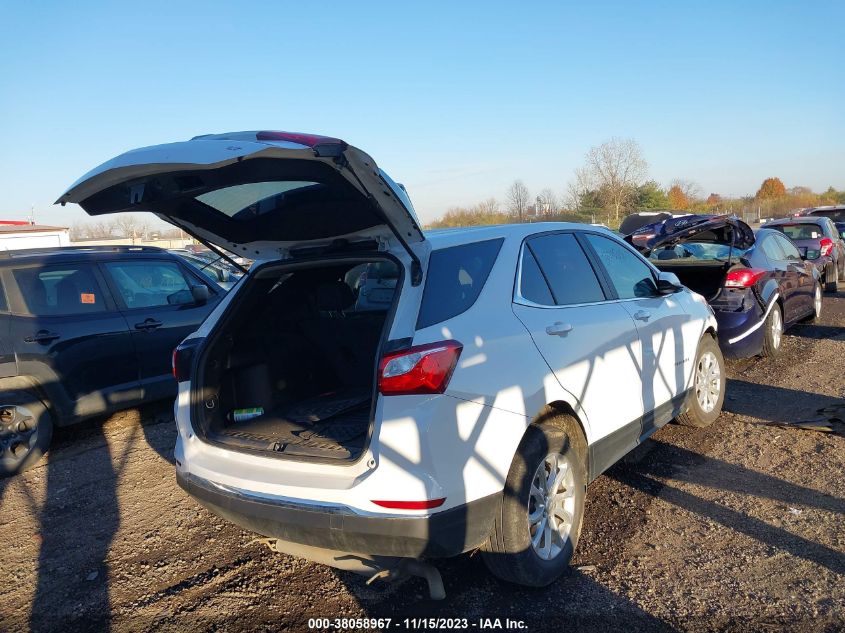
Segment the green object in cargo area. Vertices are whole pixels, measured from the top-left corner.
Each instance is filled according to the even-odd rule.
[[[256,407],[252,408],[235,409],[229,415],[229,420],[236,422],[243,422],[260,416],[264,414],[264,410],[263,407]]]

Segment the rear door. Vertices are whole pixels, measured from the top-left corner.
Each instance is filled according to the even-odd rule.
[[[136,403],[141,397],[135,353],[125,319],[118,310],[95,265],[89,262],[64,263],[14,266],[3,271],[3,282],[9,292],[11,313],[9,338],[17,353],[18,369],[21,375],[31,375],[48,388],[57,389],[66,394],[68,403],[55,403],[70,409],[63,412],[82,416],[100,413]]]
[[[610,300],[603,285],[574,234],[570,232],[539,234],[526,240],[522,247],[521,260],[513,310],[529,331],[533,340],[562,387],[578,399],[597,438],[604,438],[600,469],[614,462],[636,444],[641,432],[640,420],[643,414],[641,380],[638,358],[639,339],[632,318],[619,302]]]
[[[173,351],[183,339],[196,330],[220,299],[221,292],[173,259],[159,259],[146,257],[109,261],[101,264],[103,274],[108,281],[128,324],[138,359],[139,378],[146,400],[167,397],[175,394],[176,384],[172,376],[171,364]],[[202,284],[209,288],[209,300],[199,305],[193,298],[190,287]]]
[[[601,235],[586,233],[584,239],[592,250],[614,292],[614,296],[634,320],[639,337],[638,363],[641,369],[642,394],[644,411],[643,432],[648,433],[671,418],[683,402],[691,369],[691,363],[696,354],[697,339],[688,342],[684,335],[685,325],[691,320],[674,295],[661,295],[657,290],[655,271],[638,254],[616,240]]]

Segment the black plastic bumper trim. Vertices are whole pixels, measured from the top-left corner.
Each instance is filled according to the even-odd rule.
[[[477,548],[486,540],[499,506],[500,494],[495,494],[424,517],[382,517],[357,514],[341,507],[298,505],[267,499],[262,499],[219,488],[204,479],[177,471],[177,484],[209,510],[244,528],[271,538],[340,552],[386,556],[415,557],[449,557]]]

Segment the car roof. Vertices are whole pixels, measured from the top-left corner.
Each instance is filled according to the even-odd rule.
[[[146,246],[80,246],[40,248],[31,249],[0,251],[0,265],[13,261],[17,263],[55,263],[85,260],[95,261],[111,259],[120,259],[136,256],[140,254],[150,254],[159,257],[175,258],[176,256],[161,248]]]
[[[522,223],[425,230],[425,236],[434,250],[460,244],[499,238],[511,238],[520,239],[534,234],[553,231],[574,230],[606,234],[618,237],[608,228],[581,223],[565,222],[535,222],[531,223]]]
[[[827,216],[793,216],[793,217],[773,219],[761,225],[761,228],[770,225],[795,224],[799,224],[803,223],[810,224],[816,224],[821,221],[829,219]]]

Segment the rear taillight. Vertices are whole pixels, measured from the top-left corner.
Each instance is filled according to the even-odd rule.
[[[820,256],[829,256],[832,252],[834,245],[833,241],[829,238],[822,238],[820,241]]]
[[[727,276],[724,284],[726,288],[748,288],[754,285],[761,277],[765,275],[767,271],[759,269],[749,268],[744,269],[738,269],[730,271]]]
[[[453,373],[462,350],[462,344],[453,340],[422,345],[385,355],[380,362],[378,381],[379,392],[384,395],[431,394],[444,392]]]
[[[202,339],[194,338],[185,341],[176,348],[172,354],[172,372],[175,379],[179,382],[190,380],[191,368],[193,364],[194,354],[199,344]]]
[[[440,498],[438,499],[416,501],[377,500],[373,500],[372,503],[385,508],[409,510],[422,510],[435,508],[441,506],[445,502],[445,498]]]

